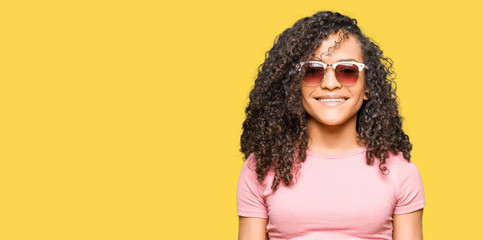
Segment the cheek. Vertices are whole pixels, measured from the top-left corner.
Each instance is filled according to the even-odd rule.
[[[310,95],[311,93],[310,89],[308,89],[304,87],[301,88],[302,100],[302,104],[305,110],[307,110],[307,108],[308,100],[310,99]]]
[[[352,92],[355,99],[355,104],[354,106],[358,111],[364,100],[367,100],[366,94],[366,88],[363,81],[361,81],[361,84],[355,87]]]
[[[303,108],[305,111],[305,112],[309,113],[310,112],[310,108],[306,100],[303,98],[302,100],[302,104]]]
[[[362,91],[360,96],[358,98],[356,106],[357,110],[358,111],[359,111],[364,101],[364,100],[368,100],[366,98],[365,92],[363,91]]]
[[[312,95],[315,90],[316,92],[315,86],[308,86],[304,84],[301,84],[301,88],[300,86],[302,97],[305,98],[310,98]]]

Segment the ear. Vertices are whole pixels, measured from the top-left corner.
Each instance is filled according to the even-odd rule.
[[[366,89],[364,94],[364,98],[362,99],[367,100],[369,99],[369,96],[370,94],[368,89]]]

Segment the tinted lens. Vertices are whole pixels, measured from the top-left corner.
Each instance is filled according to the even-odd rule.
[[[359,72],[359,69],[357,65],[348,63],[350,64],[338,64],[335,70],[337,79],[341,84],[345,85],[349,85],[353,84],[357,81]]]
[[[324,76],[324,70],[323,66],[316,64],[308,63],[306,69],[304,79],[303,81],[307,84],[313,85],[321,82]]]

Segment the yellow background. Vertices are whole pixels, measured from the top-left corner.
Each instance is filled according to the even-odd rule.
[[[322,10],[339,11],[357,19],[363,31],[380,44],[386,55],[394,60],[404,127],[414,144],[413,159],[422,174],[427,200],[423,221],[425,239],[475,239],[481,235],[483,161],[481,148],[482,124],[482,63],[481,6],[474,1],[398,1],[317,1],[184,1],[179,2],[147,1],[2,1],[0,7],[0,239],[235,239],[237,235],[236,187],[242,156],[238,150],[245,105],[258,68],[277,35],[301,18]]]

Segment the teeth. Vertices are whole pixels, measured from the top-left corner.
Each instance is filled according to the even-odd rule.
[[[344,99],[320,99],[317,101],[324,102],[343,102],[346,100]]]

